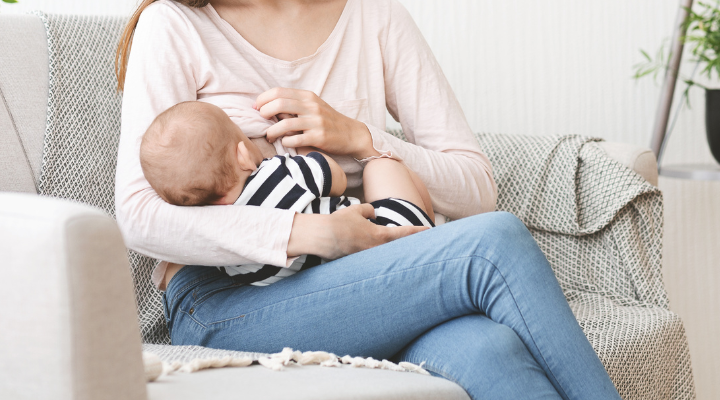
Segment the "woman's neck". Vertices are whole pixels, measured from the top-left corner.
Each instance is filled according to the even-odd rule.
[[[211,4],[222,18],[226,21],[246,40],[260,52],[281,60],[292,61],[314,54],[331,34],[341,16],[347,0],[319,0],[313,1],[291,0],[211,0]]]

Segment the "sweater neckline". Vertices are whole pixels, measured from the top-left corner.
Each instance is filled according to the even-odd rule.
[[[309,62],[323,52],[326,48],[330,46],[346,24],[349,17],[351,3],[355,0],[347,0],[340,17],[330,34],[326,39],[313,54],[291,61],[283,60],[273,57],[259,50],[242,36],[231,24],[221,17],[209,2],[206,7],[209,11],[210,17],[223,29],[230,35],[236,38],[239,42],[253,53],[257,59],[271,64],[275,64],[284,67],[294,67]]]

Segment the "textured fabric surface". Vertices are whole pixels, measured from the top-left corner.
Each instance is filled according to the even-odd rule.
[[[0,93],[0,168],[3,172],[0,176],[0,190],[36,192],[35,185],[39,175],[45,127],[48,83],[48,66],[45,30],[42,23],[35,16],[19,15],[0,15]]]
[[[267,357],[271,354],[251,352],[244,352],[215,349],[199,346],[176,346],[147,343],[143,345],[143,351],[149,352],[158,356],[161,361],[169,363],[177,361],[182,363],[189,362],[195,359],[206,359],[224,357],[229,356],[235,358],[249,358],[255,361],[263,357]]]
[[[609,156],[627,167],[632,169],[653,185],[658,187],[658,169],[655,156],[650,149],[625,143],[609,142],[599,142],[595,144],[609,155]]]
[[[667,297],[662,283],[661,268],[663,210],[661,193],[637,174],[611,159],[595,146],[582,146],[589,140],[580,137],[534,138],[521,144],[516,137],[484,135],[481,140],[495,166],[500,195],[497,208],[515,213],[526,223],[548,258],[579,322],[600,357],[623,398],[694,398],[694,387],[686,335],[680,318],[669,310]],[[522,154],[517,154],[518,147],[532,149]],[[562,163],[553,163],[550,159],[563,159]],[[523,187],[533,189],[523,195]]]
[[[491,160],[499,190],[498,209],[514,213],[528,226],[550,261],[578,320],[624,399],[694,399],[694,389],[686,339],[681,320],[668,310],[668,301],[661,281],[662,199],[660,192],[636,173],[610,158],[598,147],[584,145],[594,140],[575,136],[555,138],[481,134],[478,139]],[[50,88],[47,129],[40,186],[42,194],[69,198],[91,204],[113,213],[113,181],[119,128],[120,98],[114,91],[115,83],[112,67],[114,47],[123,24],[121,19],[91,17],[45,16],[50,52]],[[158,294],[151,283],[150,276],[154,261],[130,252],[143,340],[147,343],[169,343]],[[172,352],[191,351],[183,348],[167,348]]]
[[[0,252],[3,256],[2,279],[6,284],[0,294],[0,299],[6,306],[2,313],[5,329],[0,330],[0,376],[0,399],[145,399],[145,389],[140,352],[141,344],[132,300],[133,294],[125,250],[116,223],[101,212],[81,204],[41,197],[34,194],[0,193]]]
[[[47,28],[49,63],[49,88],[46,130],[39,187],[40,194],[71,199],[95,206],[114,216],[114,182],[120,126],[121,97],[115,90],[117,82],[114,73],[114,58],[116,46],[125,23],[123,18],[109,17],[48,16],[38,13]],[[129,250],[130,263],[137,294],[138,313],[143,341],[149,342],[170,343],[163,317],[160,294],[151,283],[150,275],[156,261]]]
[[[661,192],[639,175],[606,155],[602,148],[587,144],[600,140],[578,136],[549,137],[479,134],[478,139],[492,162],[499,193],[497,209],[516,214],[528,227],[551,264],[574,313],[613,381],[624,399],[695,399],[694,385],[687,341],[681,319],[670,311],[661,273],[663,207]]]

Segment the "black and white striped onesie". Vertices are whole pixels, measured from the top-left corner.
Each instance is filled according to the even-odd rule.
[[[332,177],[330,167],[327,161],[320,153],[312,152],[304,156],[279,155],[263,161],[248,179],[242,192],[234,205],[245,205],[278,208],[305,213],[328,214],[355,204],[360,204],[359,199],[345,196],[328,197],[332,184]],[[265,286],[276,282],[301,270],[319,265],[322,261],[319,257],[312,255],[302,255],[286,268],[262,264],[248,264],[218,267],[239,282],[259,286]],[[392,226],[407,226],[411,225],[433,227],[434,225],[425,212],[413,203],[401,199],[389,198],[376,201],[371,203],[375,209],[376,218],[371,221],[379,225]]]

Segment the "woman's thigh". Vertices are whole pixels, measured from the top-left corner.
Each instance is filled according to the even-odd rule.
[[[173,343],[262,352],[276,352],[287,346],[300,350],[326,350],[334,353],[389,358],[427,331],[452,319],[473,314],[483,314],[493,321],[508,327],[516,334],[563,398],[578,399],[598,399],[619,398],[611,381],[575,319],[545,257],[524,225],[509,213],[488,213],[453,222],[304,271],[266,287],[235,285],[232,279],[206,267],[185,267],[171,280],[166,296]]]
[[[197,344],[211,347],[266,352],[280,351],[285,345],[302,350],[325,350],[341,354],[365,355],[380,358],[390,357],[422,333],[439,324],[462,315],[484,312],[481,302],[494,299],[484,297],[485,288],[478,287],[478,282],[485,282],[484,287],[499,286],[492,282],[504,280],[489,261],[498,252],[518,253],[522,249],[513,249],[523,238],[498,237],[511,217],[505,213],[491,213],[468,218],[438,227],[301,272],[269,286],[236,286],[231,278],[203,267],[185,267],[172,279],[167,292],[169,316],[172,321],[171,336],[174,344]],[[478,253],[486,253],[484,257],[477,257]]]

